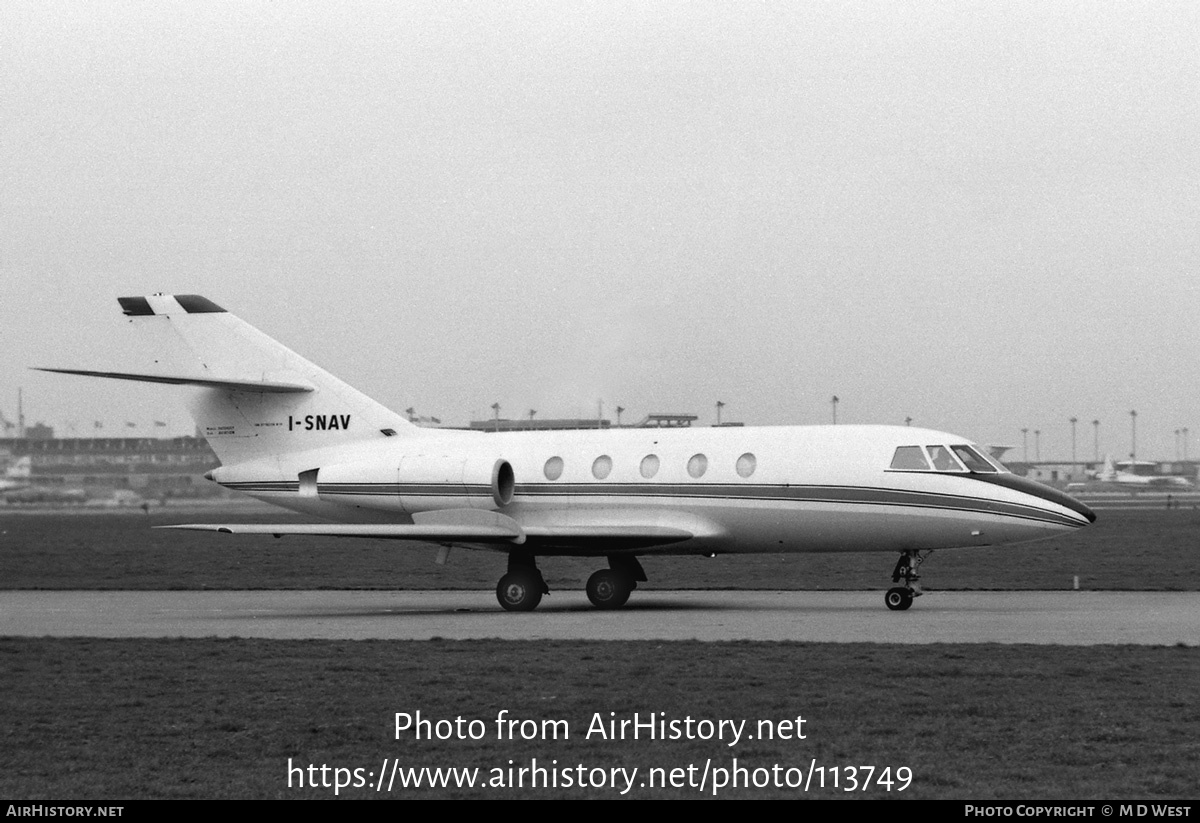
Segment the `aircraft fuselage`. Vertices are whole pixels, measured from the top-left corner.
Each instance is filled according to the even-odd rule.
[[[639,553],[896,551],[985,546],[1036,539],[1087,525],[1094,518],[1086,508],[1057,491],[1002,471],[892,469],[896,448],[965,445],[963,438],[932,430],[883,426],[813,426],[603,430],[495,433],[426,430],[423,436],[394,441],[386,437],[350,452],[343,446],[290,455],[288,460],[223,467],[212,474],[217,482],[275,504],[331,520],[406,523],[425,512],[474,509],[500,512],[528,531],[529,548],[539,554],[605,554],[602,540],[571,540],[559,535],[538,537],[539,526],[561,531],[648,524],[688,532],[692,538],[639,549]],[[508,489],[499,488],[495,468],[504,463],[512,469]]]

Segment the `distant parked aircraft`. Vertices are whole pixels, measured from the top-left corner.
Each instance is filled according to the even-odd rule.
[[[9,467],[0,481],[0,495],[6,503],[85,503],[88,499],[88,494],[84,489],[50,485],[36,482],[32,475],[32,458],[27,455],[20,458]]]
[[[27,488],[31,483],[31,472],[32,458],[27,455],[18,459],[6,468],[3,476],[0,480],[0,493]]]
[[[1153,487],[1167,487],[1190,488],[1194,484],[1185,477],[1174,475],[1144,475],[1119,469],[1109,454],[1105,460],[1103,467],[1096,472],[1095,479],[1099,482],[1121,486],[1148,488]]]

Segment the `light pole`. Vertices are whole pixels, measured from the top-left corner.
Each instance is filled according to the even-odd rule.
[[[494,412],[494,431],[499,431],[499,416],[500,404],[497,402],[491,406]]]
[[[1027,428],[1023,428],[1021,429],[1023,436],[1023,458],[1024,462],[1028,463],[1028,450],[1027,437],[1029,429]]]
[[[1131,421],[1131,451],[1130,455],[1132,464],[1131,470],[1136,472],[1136,421],[1137,413],[1134,409],[1130,411]]]
[[[832,421],[835,426],[837,423],[837,406],[839,399],[836,395],[831,398],[832,416]]]
[[[1183,439],[1183,460],[1186,461],[1188,460],[1188,434],[1189,430],[1186,426],[1182,429]]]
[[[717,426],[719,427],[721,424],[721,412],[725,404],[721,401],[717,401],[716,406],[716,410]]]
[[[907,426],[911,426],[911,423],[913,419],[911,416],[909,416],[905,418],[905,425]]]
[[[1100,423],[1099,419],[1095,419],[1091,422],[1094,428],[1094,459],[1098,464],[1099,460],[1098,433]]]
[[[1040,430],[1034,430],[1035,438],[1035,459],[1040,461]]]
[[[620,428],[621,426],[621,415],[625,409],[622,407],[618,406],[616,407],[617,421],[617,427]]]
[[[1069,420],[1071,425],[1072,435],[1072,475],[1073,475],[1077,458],[1076,447],[1076,430],[1077,418],[1072,416]]]

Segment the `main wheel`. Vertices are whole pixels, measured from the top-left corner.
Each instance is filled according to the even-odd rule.
[[[587,594],[589,599],[598,609],[618,609],[626,603],[635,584],[625,573],[610,568],[600,570],[591,575],[587,583]]]
[[[499,603],[506,611],[533,611],[539,604],[543,595],[543,581],[535,570],[518,569],[507,573],[499,581],[496,592]]]
[[[889,610],[906,610],[912,605],[913,599],[912,593],[909,589],[902,587],[893,587],[887,591],[885,598],[885,602]]]

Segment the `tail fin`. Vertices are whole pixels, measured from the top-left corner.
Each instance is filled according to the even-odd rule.
[[[154,373],[104,372],[69,369],[44,369],[57,372],[198,387],[188,406],[195,422],[223,464],[228,465],[277,455],[391,436],[406,436],[418,431],[411,423],[333,376],[204,297],[197,295],[159,295],[118,298],[131,323],[157,338],[156,343],[163,350]]]

